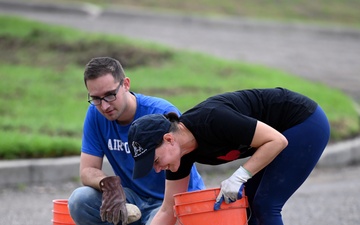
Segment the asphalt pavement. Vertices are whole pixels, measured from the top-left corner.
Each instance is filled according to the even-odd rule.
[[[44,4],[19,2],[8,2],[0,1],[0,14],[16,15],[49,23],[74,27],[88,31],[123,35],[166,44],[174,47],[209,53],[221,57],[266,65],[285,70],[297,75],[338,88],[352,96],[356,102],[360,102],[360,63],[360,32],[352,29],[315,27],[296,24],[291,25],[285,24],[263,23],[238,19],[208,19],[175,15],[162,14],[124,9],[109,9],[104,11],[90,4],[59,5],[51,3]],[[358,177],[360,170],[360,137],[354,139],[332,144],[327,147],[314,172],[288,203],[284,209],[284,221],[288,224],[327,224],[360,224],[360,217],[357,212],[360,208],[360,200],[358,192],[360,185]],[[67,198],[75,187],[81,185],[78,181],[79,156],[49,159],[0,161],[0,199],[2,203],[0,209],[0,224],[27,224],[31,225],[51,224],[51,200],[57,198]],[[227,171],[237,165],[229,163],[216,168],[216,172],[212,171],[214,167],[198,165],[198,169],[202,173],[209,187],[216,186],[218,180],[227,175]],[[105,171],[112,173],[109,165],[105,161]],[[235,51],[236,45],[242,45]],[[240,34],[235,31],[242,30]],[[121,21],[121,26],[116,26]]]

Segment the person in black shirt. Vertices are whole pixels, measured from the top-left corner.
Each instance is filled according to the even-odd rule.
[[[222,164],[242,158],[249,158],[229,178],[223,181],[213,209],[217,210],[222,202],[230,203],[242,198],[244,186],[246,182],[246,193],[253,214],[249,220],[249,224],[265,224],[276,225],[283,224],[281,214],[282,209],[285,203],[307,178],[318,161],[329,140],[330,128],[326,115],[318,104],[304,95],[282,88],[256,89],[229,92],[211,97],[187,111],[179,117],[172,112],[166,115],[154,114],[144,116],[134,121],[129,130],[128,137],[130,150],[135,160],[133,175],[134,179],[146,176],[153,167],[157,173],[166,169],[166,183],[165,198],[160,209],[154,218],[151,224],[175,224],[176,220],[173,211],[174,200],[172,195],[186,191],[191,167],[195,162],[212,165]]]

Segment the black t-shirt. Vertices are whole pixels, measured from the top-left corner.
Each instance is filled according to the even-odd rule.
[[[198,146],[195,150],[181,158],[181,164],[177,172],[166,171],[166,178],[169,180],[175,180],[183,178],[190,174],[191,168],[194,162],[212,165],[216,165],[226,163],[240,158],[244,158],[252,155],[256,149],[250,147],[258,120],[263,122],[281,132],[300,123],[310,116],[316,109],[317,103],[305,96],[282,88],[276,88],[272,89],[261,89],[243,90],[221,94],[209,98],[187,111],[180,117],[180,121],[191,131],[197,142]]]

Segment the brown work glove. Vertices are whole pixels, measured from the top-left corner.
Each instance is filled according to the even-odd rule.
[[[101,191],[103,192],[102,197],[102,204],[100,210],[101,220],[105,222],[105,221],[115,223],[113,224],[117,225],[121,219],[122,225],[126,225],[128,222],[128,215],[126,207],[126,198],[119,176],[111,176],[102,179],[99,184]]]

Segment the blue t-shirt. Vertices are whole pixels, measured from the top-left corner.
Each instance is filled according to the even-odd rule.
[[[82,143],[82,152],[95,156],[100,157],[106,156],[115,174],[120,177],[123,186],[131,189],[141,196],[162,199],[164,198],[165,182],[165,172],[156,173],[153,169],[146,177],[133,180],[132,175],[134,165],[134,161],[131,155],[128,145],[128,131],[131,124],[124,126],[119,124],[115,121],[111,121],[107,119],[97,110],[95,106],[90,105],[87,112],[84,123]],[[171,112],[175,112],[180,115],[179,110],[169,102],[160,98],[142,95],[142,94],[133,93],[137,100],[137,108],[134,120],[142,116],[149,114],[165,114]],[[205,187],[201,177],[193,165],[189,187],[189,191],[205,189]]]

